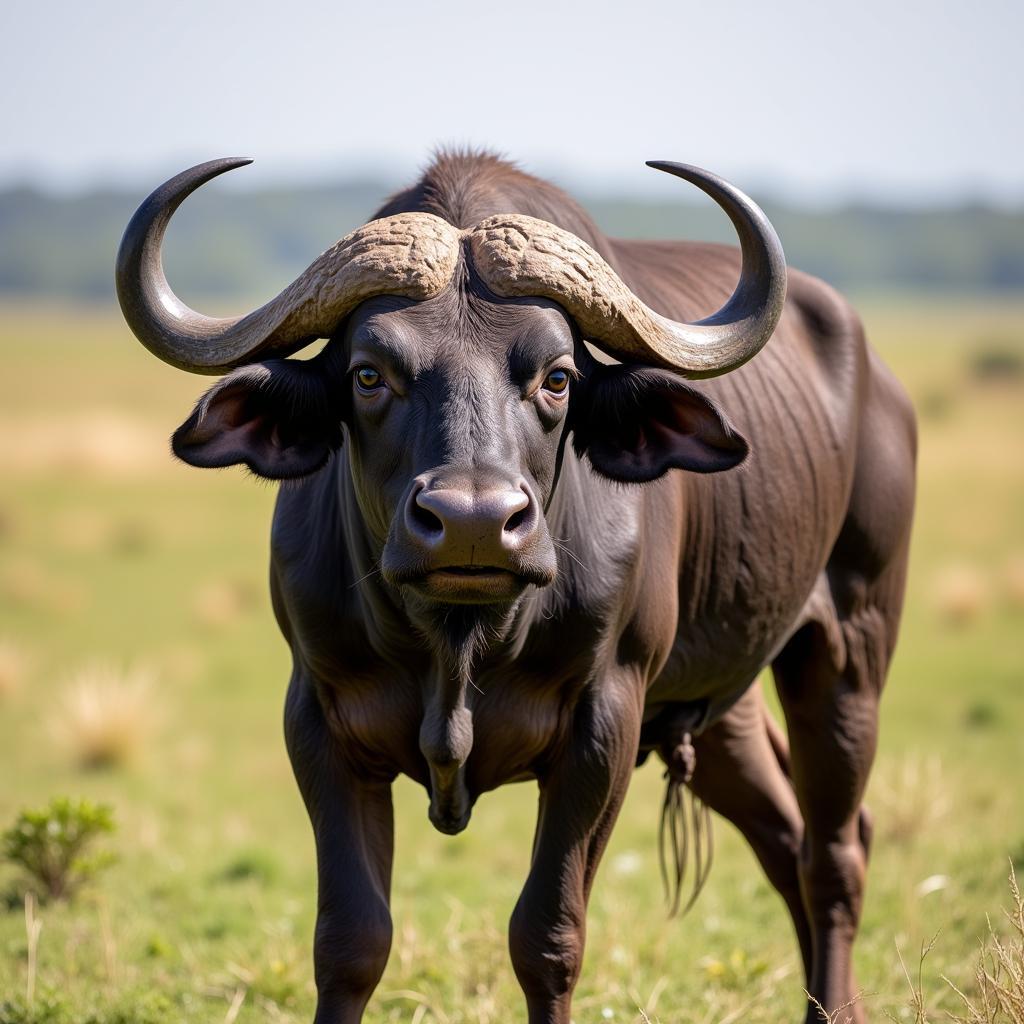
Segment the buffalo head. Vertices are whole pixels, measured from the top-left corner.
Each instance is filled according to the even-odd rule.
[[[222,159],[188,170],[159,188],[139,209],[125,233],[117,264],[118,295],[127,320],[137,337],[162,360],[195,373],[226,373],[172,438],[174,452],[192,465],[216,467],[243,463],[260,476],[276,479],[302,478],[318,470],[344,445],[351,483],[386,579],[419,605],[509,605],[531,584],[543,587],[557,576],[556,548],[545,521],[568,436],[597,472],[614,480],[642,484],[675,467],[705,473],[730,468],[746,457],[747,445],[715,407],[682,379],[724,374],[752,357],[771,336],[782,309],[786,269],[779,239],[759,209],[741,192],[709,173],[675,163],[652,165],[697,184],[725,209],[737,229],[744,259],[739,285],[723,309],[699,323],[675,323],[646,306],[588,243],[545,220],[498,213],[463,231],[429,212],[403,213],[369,222],[327,251],[275,299],[245,317],[218,320],[191,311],[171,292],[161,268],[161,244],[170,216],[184,198],[208,179],[248,161]],[[309,362],[283,358],[319,337],[330,339],[321,353]],[[622,362],[606,366],[593,358],[584,339]]]

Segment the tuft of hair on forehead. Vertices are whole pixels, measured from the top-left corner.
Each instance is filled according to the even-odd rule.
[[[440,217],[459,229],[469,229],[487,217],[498,214],[522,214],[547,221],[575,234],[600,251],[608,245],[605,238],[585,210],[572,198],[556,186],[523,171],[513,162],[486,150],[452,148],[438,150],[416,183],[392,196],[375,214],[375,218],[410,212],[427,212]]]

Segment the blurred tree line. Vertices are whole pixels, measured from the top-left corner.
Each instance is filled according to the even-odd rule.
[[[998,209],[979,204],[921,210],[855,205],[832,209],[804,209],[767,200],[762,204],[780,232],[791,264],[819,275],[844,290],[1008,291],[1024,288],[1024,209]],[[270,296],[303,269],[317,254],[369,217],[387,193],[378,183],[355,181],[335,187],[297,187],[248,192],[207,188],[191,198],[176,215],[168,237],[166,263],[169,277],[184,300],[217,297],[231,301]],[[55,196],[24,187],[0,191],[0,295],[107,300],[113,297],[112,263],[121,232],[143,193],[107,190],[74,196]],[[582,201],[607,233],[624,237],[683,238],[733,242],[730,223],[711,203],[659,202],[584,194]]]

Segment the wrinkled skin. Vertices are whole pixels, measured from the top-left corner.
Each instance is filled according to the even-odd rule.
[[[531,868],[510,925],[510,950],[533,1024],[566,1024],[582,957],[587,896],[639,754],[675,747],[683,720],[696,734],[693,791],[741,828],[788,907],[803,955],[809,993],[833,1010],[855,992],[850,959],[862,902],[871,825],[861,803],[875,747],[878,700],[897,634],[913,496],[913,418],[902,392],[866,345],[854,313],[826,286],[794,271],[783,321],[762,355],[722,379],[691,386],[664,371],[599,364],[557,304],[540,300],[498,301],[466,269],[446,292],[424,303],[382,297],[363,304],[311,363],[279,361],[233,371],[207,395],[173,440],[178,455],[197,465],[247,464],[259,474],[283,480],[273,527],[272,596],[295,662],[285,710],[288,750],[313,824],[319,867],[319,912],[315,945],[319,1024],[356,1024],[384,969],[390,945],[391,782],[402,773],[424,785],[434,826],[451,834],[466,827],[477,796],[506,782],[536,778],[541,797]],[[635,292],[664,315],[691,320],[724,302],[738,274],[737,254],[719,246],[612,242],[590,234]],[[516,171],[505,188],[491,180],[475,205],[557,219],[557,209],[524,206]],[[771,664],[786,717],[788,739],[769,719],[753,680]],[[398,203],[430,205],[415,188]],[[565,226],[580,233],[573,206]]]

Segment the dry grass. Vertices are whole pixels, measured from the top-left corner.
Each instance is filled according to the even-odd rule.
[[[31,560],[21,559],[8,564],[0,579],[0,597],[18,607],[58,615],[63,615],[80,611],[86,602],[86,596],[81,583],[52,573]]]
[[[962,1008],[959,1013],[945,1012],[944,1017],[955,1024],[1024,1024],[1024,899],[1011,864],[1009,879],[1011,908],[1003,912],[1010,927],[1010,936],[1001,935],[989,920],[986,934],[981,943],[970,984],[960,987],[943,974],[942,979],[957,996]],[[901,1019],[910,1019],[915,1024],[929,1024],[933,1020],[924,990],[924,963],[937,942],[937,936],[921,948],[916,978],[912,977],[900,953],[899,959],[910,990],[908,1005],[909,1014],[901,1014]]]
[[[1013,609],[1024,609],[1024,555],[1010,555],[991,574],[967,562],[948,564],[934,575],[931,597],[934,609],[944,622],[953,626],[965,627],[979,619],[998,601]]]
[[[0,638],[0,699],[8,697],[21,688],[27,674],[29,663],[28,657],[22,649],[11,640],[7,638]]]
[[[196,593],[193,603],[193,613],[200,626],[211,629],[222,629],[235,623],[245,614],[258,606],[261,599],[260,590],[249,581],[225,579],[207,582]]]
[[[870,800],[880,832],[879,836],[884,842],[908,846],[933,832],[951,810],[950,786],[944,776],[942,762],[938,755],[913,754],[895,761],[884,762],[879,765],[872,789]]]
[[[467,921],[465,905],[460,901],[448,896],[448,918],[441,928],[430,934],[418,928],[404,915],[405,923],[396,931],[393,955],[402,968],[401,975],[409,982],[401,989],[382,988],[375,994],[389,1021],[436,1021],[442,1024],[500,1024],[508,1018],[496,983],[506,969],[503,934],[490,914],[483,914],[475,921]],[[439,963],[457,969],[456,989],[458,993],[458,1003],[438,998],[433,980]],[[600,1019],[600,1012],[594,1013],[581,1000],[576,1007],[578,1020]]]
[[[965,563],[945,566],[935,577],[932,598],[937,612],[944,621],[953,626],[966,626],[980,617],[991,604],[991,584],[985,574],[975,566]]]
[[[120,555],[135,555],[144,553],[152,548],[154,540],[151,529],[142,521],[131,519],[116,519],[90,508],[76,505],[61,510],[53,519],[50,535],[59,546],[69,551],[84,553],[108,552]]]
[[[961,1007],[959,1012],[945,1011],[942,1016],[953,1024],[1024,1024],[1024,899],[1011,864],[1009,879],[1011,907],[1003,912],[1009,925],[1009,936],[1000,934],[990,920],[975,963],[969,985],[961,987],[942,974],[942,980],[958,997]],[[936,1019],[929,1007],[930,1000],[925,990],[925,963],[939,940],[937,935],[921,946],[916,973],[912,975],[898,947],[897,952],[901,968],[909,988],[908,1004],[897,1014],[885,1011],[890,1021],[910,1021],[914,1024],[929,1024]],[[829,1014],[813,997],[808,996],[817,1007],[821,1020],[827,1024],[845,1024],[850,1020],[849,1009],[864,997],[859,993],[852,1001]]]
[[[973,992],[969,995],[944,978],[962,1000],[965,1015],[954,1015],[953,1019],[959,1024],[1022,1024],[1024,1020],[1024,901],[1012,865],[1009,880],[1012,905],[1010,911],[1003,911],[1012,931],[1009,937],[1000,936],[989,920],[987,935],[983,942],[975,968]]]
[[[1012,606],[1019,609],[1024,607],[1024,555],[1017,555],[1007,560],[1004,569],[1004,583],[1006,596]]]
[[[847,1002],[841,1005],[830,1013],[815,997],[807,993],[808,1000],[816,1009],[819,1017],[823,1024],[852,1024],[854,1017],[851,1011],[858,1004],[863,1001],[863,993],[857,993]]]
[[[17,527],[14,515],[8,507],[0,504],[0,543],[6,542],[16,535]]]
[[[17,423],[0,422],[0,465],[5,471],[36,476],[67,472],[104,476],[134,476],[164,471],[171,462],[167,455],[167,442],[164,430],[156,425],[136,419],[114,410],[97,409],[75,416],[22,417]]]
[[[136,759],[153,733],[155,722],[153,679],[143,671],[121,672],[107,666],[94,666],[79,673],[67,686],[60,697],[51,721],[54,737],[76,764],[85,769],[126,765]]]
[[[110,528],[109,518],[89,507],[76,505],[59,510],[52,522],[50,535],[57,544],[70,551],[86,553],[102,550],[106,546]]]
[[[141,357],[132,366],[115,316],[90,313],[61,315],[48,310],[1,326],[23,356],[0,404],[1,467],[10,485],[0,498],[0,629],[32,656],[31,670],[14,699],[0,703],[0,800],[5,812],[78,786],[113,799],[123,820],[117,865],[97,895],[107,903],[110,927],[100,927],[95,901],[48,911],[42,937],[37,1017],[52,992],[61,1000],[51,1024],[177,1021],[183,1024],[295,1024],[312,1019],[311,954],[315,897],[312,838],[278,733],[288,652],[270,622],[264,583],[257,582],[258,611],[228,581],[196,599],[203,581],[260,580],[272,489],[257,488],[240,473],[203,474],[174,466],[165,439],[204,383]],[[986,912],[1002,903],[1002,854],[1024,843],[1017,793],[1024,711],[1013,686],[1021,677],[1020,628],[1024,605],[1024,547],[1019,522],[1024,494],[1024,404],[1019,390],[962,387],[964,346],[995,314],[991,301],[951,314],[928,301],[895,316],[880,312],[872,332],[916,395],[931,388],[955,400],[922,426],[920,499],[905,627],[883,709],[882,747],[869,798],[878,825],[865,924],[857,949],[858,976],[871,990],[871,1020],[913,1020],[893,946],[894,933],[928,937],[941,927],[940,943],[925,964],[924,987],[934,1024],[968,1008],[939,977],[946,973],[976,1008],[982,1003],[974,973]],[[739,838],[726,825],[710,890],[687,921],[666,926],[652,845],[661,780],[651,771],[636,777],[595,890],[588,955],[574,1014],[577,1023],[766,1024],[802,1019],[801,968],[785,913]],[[382,1024],[502,1024],[525,1016],[506,948],[505,923],[526,868],[535,813],[534,787],[507,787],[481,801],[476,822],[461,838],[438,837],[425,822],[423,794],[404,779],[396,788],[395,954],[366,1019]],[[75,756],[39,738],[66,679],[48,680],[47,665],[79,667],[98,654],[121,664],[136,657],[159,673],[159,727],[172,689],[175,732],[160,728],[140,770],[74,778],[55,761]],[[1,913],[0,998],[25,998],[26,936],[19,913]],[[966,562],[975,593],[957,629],[933,600],[942,568]],[[255,845],[281,866],[277,880],[226,883],[221,870],[231,848]],[[105,427],[79,446],[71,434],[113,408],[122,422],[120,441]],[[153,437],[153,453],[133,456],[131,432]],[[231,623],[201,628],[196,604]],[[446,926],[445,894],[468,908]],[[78,447],[78,471],[68,471],[64,443]],[[918,941],[902,939],[913,975]],[[1024,303],[998,313],[1019,326]],[[1008,443],[988,444],[997,419]],[[103,431],[121,451],[103,454]],[[294,929],[267,932],[264,926],[287,921]]]

